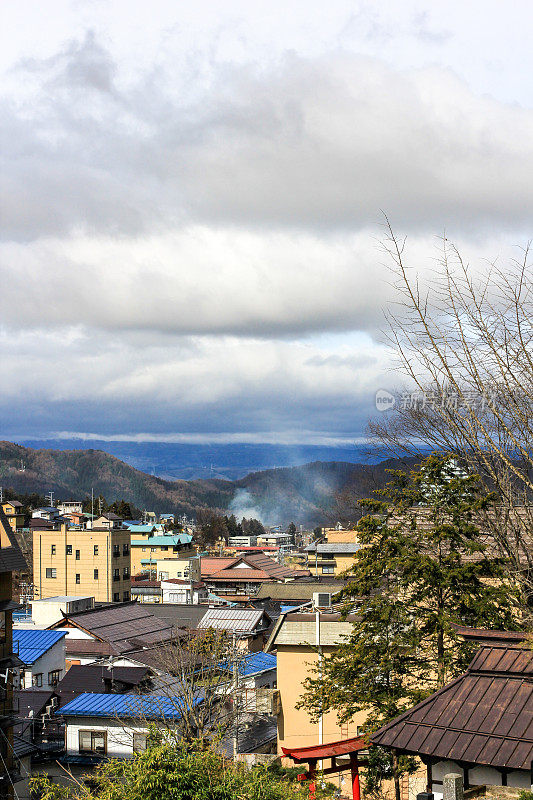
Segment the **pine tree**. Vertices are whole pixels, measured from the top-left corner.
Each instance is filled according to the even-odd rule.
[[[315,718],[329,710],[337,710],[340,721],[347,722],[358,711],[367,711],[366,730],[372,731],[391,720],[465,669],[473,649],[457,634],[456,625],[495,628],[517,628],[519,621],[519,593],[503,563],[492,551],[491,542],[475,525],[480,514],[496,502],[496,496],[484,493],[478,477],[462,474],[452,458],[434,455],[425,460],[418,472],[391,471],[392,480],[376,499],[361,501],[366,513],[356,526],[361,546],[355,558],[350,582],[343,592],[347,610],[356,607],[356,618],[349,639],[323,660],[321,672],[316,671],[305,683],[305,693],[299,703]],[[400,774],[411,769],[410,761],[397,760],[373,749],[366,780],[373,789],[383,777],[393,776],[398,799]]]

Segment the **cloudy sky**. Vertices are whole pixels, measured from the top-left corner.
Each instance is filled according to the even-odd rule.
[[[380,248],[383,209],[408,242],[410,265],[426,275],[436,255],[436,238],[445,229],[475,266],[487,258],[506,258],[533,233],[533,52],[529,36],[533,14],[529,0],[432,0],[328,1],[260,0],[46,0],[4,0],[2,7],[1,185],[0,338],[3,380],[0,386],[1,436],[46,437],[57,432],[108,436],[270,441],[352,441],[362,434],[377,388],[393,388],[399,381],[383,336],[383,310],[394,299],[386,260]]]

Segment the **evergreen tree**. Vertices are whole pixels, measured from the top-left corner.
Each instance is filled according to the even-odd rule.
[[[463,670],[472,654],[471,647],[457,634],[456,625],[495,628],[518,628],[519,593],[502,561],[493,555],[489,538],[478,529],[475,519],[497,501],[494,495],[484,493],[478,477],[462,474],[452,458],[434,455],[425,460],[418,472],[391,471],[392,480],[376,499],[361,501],[366,513],[356,526],[361,547],[355,557],[351,580],[343,592],[347,610],[356,607],[356,617],[350,637],[308,678],[300,704],[315,718],[333,708],[342,722],[350,720],[356,712],[367,711],[366,730],[372,731],[391,720]],[[393,776],[398,799],[400,774],[411,767],[409,761],[397,761],[383,751],[374,751],[367,778],[372,788],[384,777]]]

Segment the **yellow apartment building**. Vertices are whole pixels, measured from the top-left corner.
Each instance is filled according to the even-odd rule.
[[[325,576],[339,576],[352,566],[356,552],[360,549],[360,545],[356,543],[342,542],[331,542],[314,542],[305,548],[306,560],[306,566],[314,577]]]
[[[336,528],[322,528],[322,534],[326,539],[328,543],[358,543],[358,531],[354,529],[347,530]]]
[[[136,575],[144,571],[154,570],[158,561],[166,559],[177,559],[187,561],[197,555],[196,549],[191,543],[191,537],[186,534],[143,536],[131,531],[131,574]],[[183,577],[174,575],[170,577]]]
[[[11,528],[14,532],[23,528],[25,519],[22,509],[23,507],[21,502],[14,500],[9,501],[4,501],[2,504],[2,508],[9,524]]]
[[[282,747],[300,747],[332,742],[356,736],[366,717],[364,711],[355,716],[350,724],[340,725],[335,712],[327,712],[319,722],[312,722],[305,709],[295,709],[296,704],[304,692],[304,682],[319,659],[319,652],[324,656],[329,655],[351,631],[352,616],[342,620],[339,613],[321,611],[318,615],[314,612],[295,612],[281,615],[276,623],[265,649],[267,653],[277,651],[277,688],[279,695],[277,722],[278,742],[278,754],[282,754]]]
[[[90,530],[69,529],[64,523],[59,530],[34,530],[33,536],[34,596],[36,600],[59,596],[93,596],[96,602],[122,602],[130,599],[131,571],[130,534],[126,528],[94,528]]]

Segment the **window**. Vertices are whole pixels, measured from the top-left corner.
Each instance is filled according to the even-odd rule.
[[[129,545],[126,543],[124,543],[123,546],[123,556],[127,556],[129,553]]]
[[[57,572],[56,568],[46,568],[46,578],[56,578],[57,576]]]
[[[161,551],[168,551],[168,546],[161,546]]]
[[[81,577],[79,573],[76,573],[75,578],[75,582],[76,584],[80,584]]]
[[[147,748],[147,733],[138,733],[134,732],[133,737],[133,752],[144,752]]]
[[[52,544],[51,547],[51,555],[55,555],[56,553],[56,545]]]
[[[93,554],[94,556],[98,556],[98,545],[94,545],[93,550]]]
[[[99,574],[98,569],[94,569],[94,576],[93,574],[94,580],[98,580],[98,578]]]
[[[322,574],[334,574],[335,568],[334,566],[323,566],[322,569]]]
[[[124,579],[128,579],[129,577],[129,567],[124,567],[123,570],[123,577]]]
[[[126,592],[123,592],[123,600],[124,602],[129,601],[130,597],[130,593],[128,591],[124,591]]]
[[[142,547],[142,552],[146,552],[146,547]]]
[[[59,682],[61,678],[61,670],[59,669],[55,669],[57,670],[53,670],[48,673],[48,682],[49,686],[56,686]]]
[[[80,550],[78,549],[76,549],[75,554],[75,560],[80,560]]]
[[[79,753],[85,753],[106,754],[107,750],[107,735],[106,731],[90,730],[79,730]]]
[[[113,594],[113,602],[120,602],[120,594],[121,593],[117,592]]]
[[[113,547],[113,556],[116,557],[120,556],[120,547],[118,544],[114,544]]]
[[[72,545],[66,545],[66,555],[72,555],[73,550]]]
[[[120,570],[119,568],[115,568],[113,571],[113,581],[119,581],[120,579]]]
[[[35,687],[42,687],[43,679],[43,673],[37,673],[33,675],[32,680],[32,685]]]
[[[162,580],[167,580],[169,577],[169,573],[165,571],[161,571],[159,574],[159,579]]]

